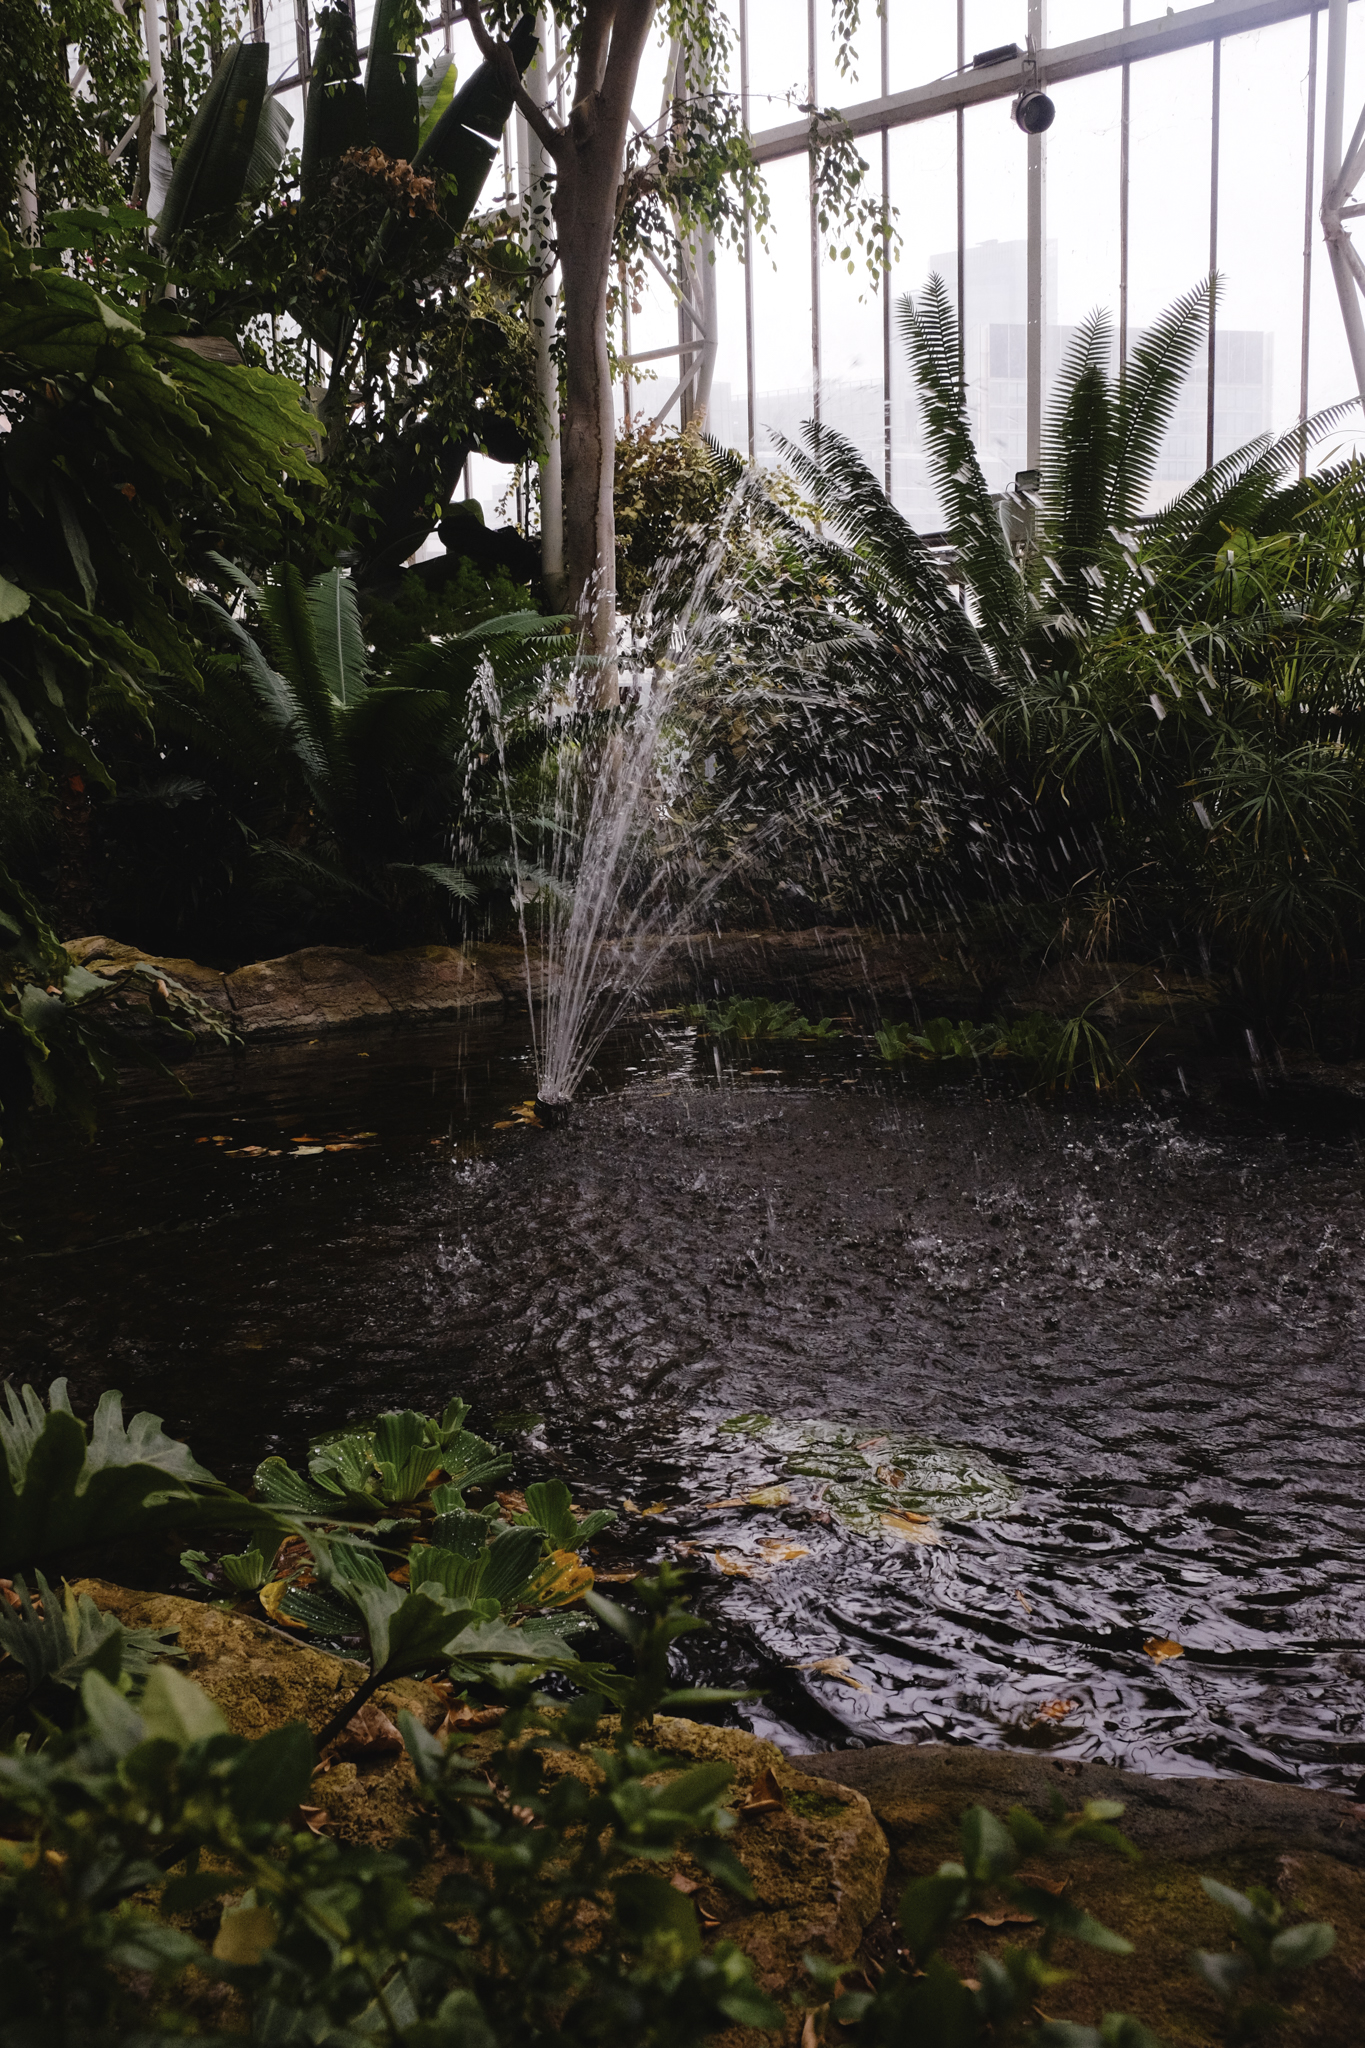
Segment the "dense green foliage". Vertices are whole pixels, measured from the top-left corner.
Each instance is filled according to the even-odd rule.
[[[1207,287],[1178,302],[1138,343],[1121,378],[1110,375],[1111,327],[1097,314],[1078,331],[1059,382],[1040,475],[993,499],[972,442],[954,316],[940,282],[902,309],[937,484],[947,511],[946,547],[935,552],[896,511],[855,449],[831,427],[811,424],[786,460],[815,521],[761,500],[735,531],[747,592],[732,641],[709,682],[703,743],[717,792],[743,791],[749,815],[786,814],[776,885],[830,911],[983,924],[1019,943],[1095,952],[1180,953],[1223,970],[1248,1004],[1276,1021],[1305,987],[1338,973],[1359,942],[1365,898],[1365,795],[1358,673],[1365,608],[1361,545],[1365,476],[1354,463],[1298,480],[1300,455],[1342,416],[1342,407],[1277,441],[1267,435],[1226,459],[1153,517],[1144,516],[1163,434],[1207,326]]]

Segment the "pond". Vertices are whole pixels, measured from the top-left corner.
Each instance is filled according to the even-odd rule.
[[[516,1449],[520,1480],[561,1472],[582,1504],[623,1509],[591,1561],[615,1575],[665,1553],[689,1559],[713,1634],[688,1640],[691,1675],[764,1689],[737,1717],[791,1748],[916,1738],[1028,1746],[1164,1773],[1231,1771],[1350,1789],[1365,1770],[1365,1528],[1360,1330],[1364,1226],[1356,1139],[1186,1112],[1163,1093],[1094,1116],[973,1088],[919,1094],[879,1074],[859,1046],[762,1046],[730,1060],[667,1021],[617,1034],[568,1130],[526,1130],[512,1112],[534,1092],[525,1026],[502,1021],[205,1058],[186,1071],[193,1098],[144,1077],[112,1103],[94,1147],[51,1138],[26,1174],[3,1176],[0,1223],[23,1234],[3,1259],[0,1371],[42,1385],[65,1373],[82,1413],[108,1384],[161,1415],[219,1475],[242,1484],[269,1451],[298,1462],[310,1433],[391,1406],[435,1409],[457,1391]]]

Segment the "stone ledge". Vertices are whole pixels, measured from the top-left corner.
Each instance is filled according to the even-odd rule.
[[[386,954],[370,954],[359,948],[311,947],[224,974],[189,960],[162,958],[99,935],[66,942],[69,953],[92,972],[112,977],[141,960],[182,982],[204,1001],[231,1015],[244,1039],[260,1041],[385,1025],[400,1025],[502,1008],[504,999],[496,981],[465,952],[445,946],[413,947]]]
[[[1117,1958],[1068,1942],[1059,1958],[1071,1977],[1050,1996],[1049,2016],[1095,2026],[1106,2012],[1125,2011],[1151,2027],[1170,2048],[1217,2048],[1224,2038],[1215,2003],[1189,1969],[1192,1948],[1226,1951],[1234,1947],[1227,1921],[1198,1884],[1205,1873],[1240,1891],[1259,1884],[1282,1901],[1291,1919],[1323,1919],[1335,1926],[1338,1944],[1328,1959],[1288,1987],[1292,2019],[1275,2040],[1284,2048],[1341,2048],[1359,2038],[1360,1987],[1365,1980],[1365,1808],[1341,1796],[1251,1778],[1166,1778],[1028,1753],[926,1744],[879,1746],[789,1759],[801,1772],[862,1791],[889,1838],[893,1855],[885,1899],[884,1944],[905,1882],[958,1857],[958,1820],[968,1806],[979,1803],[1002,1817],[1017,1803],[1044,1817],[1055,1793],[1072,1812],[1091,1799],[1119,1799],[1126,1809],[1119,1825],[1141,1853],[1137,1864],[1088,1844],[1050,1871],[1069,1880],[1067,1895],[1137,1945],[1132,1957]],[[1028,1928],[969,1924],[944,1947],[949,1962],[969,1975],[982,1951],[999,1958],[1008,1942],[1031,1939]]]

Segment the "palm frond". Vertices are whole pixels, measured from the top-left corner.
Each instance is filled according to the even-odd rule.
[[[885,604],[911,625],[925,645],[962,655],[979,678],[991,677],[993,666],[975,630],[920,536],[894,507],[861,455],[837,429],[810,421],[801,428],[809,449],[804,449],[779,435],[773,438],[796,483],[836,533],[841,534],[870,573],[872,586]]]
[[[1183,384],[1206,335],[1217,294],[1217,279],[1212,277],[1190,290],[1164,311],[1136,345],[1119,380],[1115,422],[1115,449],[1106,522],[1126,527],[1144,508],[1161,448]]]
[[[332,780],[326,752],[318,746],[313,729],[291,681],[270,665],[252,635],[214,599],[201,594],[198,602],[213,615],[240,655],[241,672],[249,683],[269,726],[288,742],[315,797],[327,804]]]
[[[1154,534],[1183,548],[1186,553],[1204,553],[1221,545],[1228,528],[1258,525],[1280,479],[1316,444],[1333,432],[1360,403],[1355,397],[1318,413],[1277,438],[1265,433],[1224,457],[1162,511],[1151,527]]]
[[[1013,669],[1027,621],[1026,593],[1008,548],[974,447],[959,360],[959,325],[942,278],[934,274],[918,300],[906,295],[900,306],[901,331],[920,390],[931,472],[949,516],[949,533],[977,599],[981,632],[1002,668]]]
[[[1087,572],[1093,571],[1107,539],[1109,490],[1115,455],[1114,403],[1107,371],[1113,343],[1113,322],[1106,311],[1097,309],[1079,326],[1065,355],[1043,439],[1043,493],[1046,545],[1040,556],[1052,555],[1062,570],[1057,596],[1078,619],[1091,619],[1098,608],[1096,590]]]
[[[354,582],[336,567],[314,579],[307,588],[307,602],[311,614],[313,643],[322,680],[335,701],[344,708],[365,688],[368,666],[368,655],[361,626]]]

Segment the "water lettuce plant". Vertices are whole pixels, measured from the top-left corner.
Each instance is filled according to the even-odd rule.
[[[281,1532],[280,1516],[228,1489],[196,1461],[185,1444],[164,1435],[159,1417],[140,1412],[124,1427],[121,1394],[112,1390],[101,1395],[89,1432],[72,1410],[64,1377],[51,1383],[47,1407],[32,1387],[5,1387],[0,1426],[0,1557],[10,1575],[62,1558],[87,1545],[152,1534],[168,1528],[238,1528]]]
[[[520,1662],[562,1671],[579,1664],[568,1638],[588,1624],[582,1612],[568,1614],[593,1584],[593,1573],[577,1553],[616,1516],[604,1509],[579,1517],[563,1480],[542,1482],[471,1505],[466,1495],[485,1495],[512,1470],[512,1458],[464,1427],[468,1405],[456,1397],[437,1418],[399,1410],[312,1439],[306,1478],[277,1456],[263,1461],[255,1476],[255,1493],[280,1515],[309,1518],[269,1562],[258,1546],[219,1560],[217,1572],[235,1594],[256,1597],[271,1620],[364,1644],[367,1675],[319,1740],[325,1744],[382,1684],[404,1675],[436,1671],[462,1681],[485,1679],[491,1667]],[[187,1550],[181,1564],[205,1585],[214,1585],[206,1553]]]
[[[754,1445],[763,1457],[770,1477],[811,1481],[811,1496],[842,1525],[864,1535],[925,1540],[925,1534],[913,1535],[917,1527],[941,1520],[967,1521],[993,1519],[1008,1511],[1017,1493],[1013,1483],[981,1454],[906,1433],[838,1423],[821,1418],[780,1418],[760,1412],[732,1417],[719,1426],[721,1439]]]
[[[687,1006],[682,1013],[687,1020],[712,1035],[737,1038],[742,1043],[764,1039],[799,1039],[832,1040],[842,1036],[831,1017],[825,1017],[814,1025],[789,1001],[774,1001],[764,998],[729,997],[717,1003]]]

